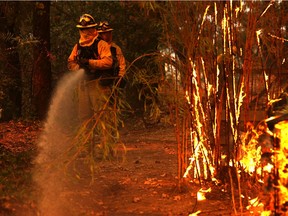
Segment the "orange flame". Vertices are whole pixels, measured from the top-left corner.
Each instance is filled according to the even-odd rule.
[[[206,189],[206,190],[202,188],[197,192],[197,200],[200,201],[206,200],[206,198],[205,194],[211,192],[211,188]]]

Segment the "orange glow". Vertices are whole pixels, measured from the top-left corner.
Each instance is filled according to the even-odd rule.
[[[199,211],[198,211],[194,213],[189,214],[189,216],[195,216],[201,213],[200,209]]]
[[[211,192],[211,188],[206,189],[206,190],[201,188],[197,193],[197,200],[200,201],[206,200],[206,198],[205,194],[209,192]]]
[[[281,140],[280,143],[280,147],[278,151],[276,151],[276,165],[278,169],[279,175],[279,179],[278,181],[279,185],[278,189],[280,190],[279,195],[279,201],[280,207],[288,202],[288,190],[287,186],[288,178],[288,172],[287,174],[288,168],[287,166],[288,162],[287,156],[288,152],[288,121],[283,121],[275,125],[276,136]]]
[[[274,166],[272,164],[268,163],[267,165],[263,167],[263,171],[265,171],[269,173],[271,173]]]
[[[263,211],[262,213],[261,211],[261,216],[271,216],[272,212],[271,214],[271,211]]]
[[[254,213],[259,213],[263,212],[264,208],[264,204],[260,202],[259,198],[258,197],[250,200],[249,199],[249,204],[251,204],[247,206],[246,209],[250,211],[250,213],[256,214]]]
[[[250,174],[255,172],[256,171],[256,167],[258,166],[261,159],[261,147],[257,147],[256,149],[256,145],[258,144],[255,140],[251,140],[247,146],[242,146],[243,156],[241,160],[240,161],[241,165],[243,166],[245,171]]]

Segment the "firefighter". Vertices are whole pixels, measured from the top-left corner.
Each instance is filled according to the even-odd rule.
[[[109,124],[109,119],[111,119],[111,112],[109,111],[109,99],[111,92],[111,88],[109,79],[111,75],[112,65],[113,60],[112,57],[109,44],[103,40],[99,40],[99,35],[96,28],[97,24],[94,19],[90,14],[83,14],[80,18],[78,23],[76,26],[79,30],[80,38],[78,43],[74,45],[73,49],[68,59],[68,69],[74,71],[81,69],[85,69],[85,79],[80,82],[77,93],[78,97],[78,115],[81,125],[89,125],[84,123],[89,122],[92,124],[97,124],[96,131],[100,138],[100,146],[104,151],[104,157],[107,156],[107,146],[111,145],[112,141],[109,137],[110,137],[107,124]],[[96,127],[91,126],[87,126],[88,130]]]
[[[120,77],[122,77],[125,75],[126,71],[126,67],[125,58],[120,47],[113,41],[113,37],[112,32],[113,30],[110,25],[109,22],[105,21],[101,21],[98,26],[98,32],[101,38],[105,41],[111,46],[110,49],[112,54],[112,58],[117,58],[116,60],[118,65],[115,67],[119,67],[118,72],[116,72],[116,75]]]
[[[80,17],[79,22],[76,26],[79,30],[80,38],[79,43],[75,44],[71,53],[68,59],[68,70],[77,70],[81,68],[88,69],[87,73],[93,73],[98,70],[103,70],[112,68],[112,58],[110,50],[110,46],[104,41],[99,39],[99,35],[96,29],[97,24],[92,16],[88,14],[84,14]],[[97,44],[97,47],[93,46],[93,45]],[[94,56],[98,54],[100,56]]]
[[[113,97],[112,103],[114,104],[114,109],[118,111],[115,116],[115,127],[118,127],[118,122],[120,119],[120,113],[121,107],[119,107],[119,102],[121,99],[123,103],[124,97],[124,92],[123,90],[126,84],[124,79],[123,78],[126,72],[126,65],[125,58],[120,47],[113,41],[112,31],[113,31],[108,21],[101,21],[97,27],[100,37],[110,45],[110,50],[112,55],[113,61],[112,67],[114,71],[115,80],[114,84],[116,85],[116,88],[114,88]]]

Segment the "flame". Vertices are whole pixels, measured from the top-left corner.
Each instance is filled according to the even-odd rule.
[[[261,59],[262,65],[263,63],[263,59],[262,61],[263,57],[261,44],[261,40],[260,39],[263,31],[262,29],[258,29],[260,30],[256,31],[256,35],[257,41],[259,52]],[[269,83],[269,77],[266,72],[267,71],[263,70],[263,74],[265,83],[265,87],[267,92],[267,100],[270,101],[270,95],[268,90],[269,88],[268,81]]]
[[[263,211],[262,213],[261,211],[261,216],[271,216],[271,211]]]
[[[196,216],[202,212],[199,210],[197,212],[189,214],[189,216]]]
[[[206,19],[207,14],[210,7],[210,6],[209,4],[206,8],[202,18],[201,26],[197,40],[199,40],[201,34],[201,30],[202,32],[204,22]]]
[[[192,131],[190,127],[190,140],[192,148],[191,147],[192,153],[190,159],[189,157],[190,162],[183,176],[184,178],[188,177],[189,171],[191,170],[195,172],[193,178],[197,178],[199,174],[205,179],[207,179],[209,173],[214,173],[214,169],[211,161],[209,155],[211,155],[211,150],[209,150],[206,144],[207,142],[205,131],[203,128],[204,126],[201,120],[207,118],[202,105],[201,100],[201,87],[197,81],[198,74],[194,62],[190,59],[191,66],[192,70],[192,75],[191,79],[192,83],[196,90],[190,95],[187,90],[185,96],[187,102],[190,106],[197,107],[196,109],[193,109],[194,113],[195,123],[195,130]],[[201,166],[202,163],[205,166]],[[204,112],[204,117],[203,115]]]
[[[185,92],[185,97],[187,101],[188,104],[190,105],[191,104],[190,97],[188,93],[188,91]]]
[[[271,173],[273,168],[275,167],[271,164],[269,162],[267,165],[263,167],[263,171],[265,171],[269,173]]]
[[[260,146],[256,148],[256,146],[258,143],[255,139],[251,139],[247,146],[243,146],[241,147],[244,154],[241,160],[240,159],[240,164],[243,166],[244,170],[250,174],[255,172],[256,171],[256,167],[259,165],[261,158],[261,148]]]
[[[206,200],[206,198],[205,194],[209,192],[211,192],[211,188],[206,189],[206,190],[202,188],[197,192],[197,200],[200,201]]]
[[[286,41],[287,43],[288,39],[282,38],[279,37],[270,33],[267,34],[273,38],[280,40],[282,43]]]
[[[288,190],[287,186],[288,178],[288,172],[287,174],[288,168],[287,166],[288,162],[287,154],[288,152],[288,121],[281,121],[281,122],[275,125],[276,134],[279,139],[280,139],[280,147],[278,151],[276,151],[276,163],[278,170],[279,175],[279,179],[278,181],[279,185],[278,189],[280,190],[278,194],[279,194],[279,204],[282,205],[287,203],[288,201]]]
[[[257,148],[255,147],[259,145],[257,142],[257,136],[249,141],[248,145],[243,147],[244,155],[240,162],[247,172],[254,172],[256,171],[259,176],[263,174],[274,175],[273,177],[278,182],[270,190],[268,193],[270,193],[271,197],[278,196],[274,199],[270,199],[270,201],[264,204],[260,203],[260,199],[258,197],[249,201],[250,205],[246,207],[251,213],[260,213],[261,216],[271,215],[271,211],[283,211],[288,200],[288,166],[287,168],[288,160],[287,156],[288,150],[288,121],[281,121],[280,123],[276,124],[273,133],[269,133],[267,134],[274,137],[274,141],[278,139],[280,140],[279,148],[277,145],[270,149],[261,149],[261,145]],[[261,159],[261,153],[266,152],[272,153],[270,162],[261,163],[262,165],[259,169],[259,163]],[[265,184],[266,178],[257,180]]]
[[[264,204],[260,202],[260,200],[257,196],[256,198],[249,200],[248,201],[250,205],[249,205],[245,208],[250,211],[250,213],[254,215],[256,213],[262,213],[264,209]]]

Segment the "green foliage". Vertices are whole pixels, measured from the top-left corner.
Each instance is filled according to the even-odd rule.
[[[51,2],[50,21],[51,43],[51,50],[46,54],[49,56],[52,66],[53,81],[52,86],[55,86],[58,80],[67,70],[67,59],[73,47],[77,42],[79,38],[79,34],[76,26],[79,16],[84,13],[90,13],[95,17],[96,21],[107,20],[111,23],[114,29],[113,33],[115,42],[121,47],[128,64],[144,53],[157,51],[158,40],[161,30],[158,22],[153,22],[137,2],[111,2],[107,1],[99,2],[88,1],[82,2]],[[22,74],[22,86],[16,85],[22,93],[22,114],[24,117],[33,115],[33,110],[30,99],[32,96],[31,88],[33,80],[33,48],[38,42],[33,35],[33,7],[35,6],[33,2],[21,2],[18,4],[10,3],[3,3],[7,17],[11,14],[21,14],[21,16],[15,16],[14,19],[9,19],[9,27],[14,26],[14,33],[7,31],[3,31],[1,43],[13,43],[10,50],[19,55],[21,66],[20,70]],[[8,97],[6,85],[8,83],[13,84],[15,78],[7,77],[1,74],[4,79],[1,92],[1,98],[6,97],[4,100]],[[135,62],[138,67],[145,65],[140,62]],[[5,70],[6,65],[1,64]],[[3,58],[3,64],[6,58]],[[5,55],[4,49],[2,54]],[[130,75],[128,70],[127,76]],[[146,34],[149,33],[149,38]]]
[[[113,30],[113,38],[117,44],[121,47],[125,57],[128,63],[145,53],[157,50],[158,40],[160,33],[160,28],[155,23],[151,21],[151,17],[145,15],[143,10],[140,10],[137,2],[111,2],[107,1],[99,2],[69,2],[69,4],[60,1],[51,3],[51,35],[52,53],[55,58],[52,62],[55,78],[59,77],[59,75],[67,70],[66,66],[68,57],[74,45],[78,42],[79,34],[76,25],[81,14],[88,13],[95,17],[96,22],[103,20],[107,20],[112,26]],[[149,32],[149,38],[147,35]]]
[[[81,178],[81,170],[76,169],[79,157],[85,162],[84,165],[87,165],[91,175],[92,181],[94,180],[95,172],[98,167],[99,161],[104,160],[124,160],[125,147],[121,140],[119,132],[119,128],[123,127],[124,123],[122,119],[123,115],[123,112],[130,108],[124,99],[122,90],[115,86],[114,86],[110,95],[100,94],[98,108],[90,118],[76,126],[75,130],[71,131],[71,138],[69,148],[64,151],[62,156],[57,159],[53,165],[57,166],[62,165],[66,172],[73,169],[72,175],[75,174],[77,178]]]

